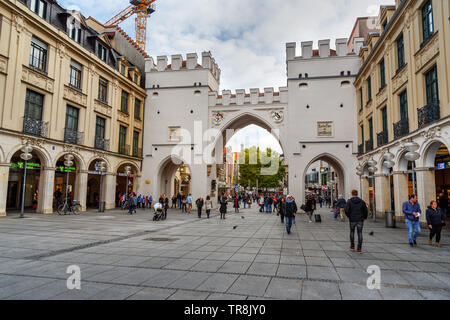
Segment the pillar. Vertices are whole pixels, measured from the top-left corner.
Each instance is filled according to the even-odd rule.
[[[398,217],[402,217],[403,220],[404,215],[402,211],[402,204],[406,201],[408,201],[408,175],[404,173],[401,171],[395,171],[394,173],[393,171],[394,192],[395,214]]]
[[[416,173],[417,183],[417,188],[416,192],[418,196],[418,200],[421,208],[422,214],[420,217],[420,222],[426,222],[426,209],[431,201],[436,199],[436,193],[435,170],[430,170],[426,167],[422,167],[424,168],[419,168],[415,169]]]
[[[379,174],[375,175],[375,196],[377,216],[384,217],[386,211],[389,211],[389,182],[388,177],[382,174]]]
[[[190,185],[191,189],[190,191],[194,200],[200,197],[206,198],[207,194],[207,165],[205,164],[195,164],[191,166],[191,180]],[[195,202],[194,205],[195,207]]]
[[[75,186],[76,184],[75,191],[75,198],[80,201],[80,204],[82,208],[82,211],[86,211],[87,188],[88,175],[88,171],[86,170],[80,170],[77,174],[76,179]]]
[[[142,194],[141,189],[141,182],[142,176],[140,175],[135,174],[134,181],[133,185],[134,191],[137,195]]]
[[[369,183],[369,179],[367,178],[362,178],[362,193],[361,197],[366,203],[369,208],[370,200],[371,202],[369,188],[370,184]]]
[[[117,174],[108,172],[103,177],[103,198],[106,203],[105,204],[105,209],[113,209],[115,208],[115,204],[116,182],[116,175]]]
[[[0,166],[0,216],[5,216],[6,214],[7,190],[8,188],[9,172],[9,164],[3,163],[1,163]]]
[[[38,213],[49,214],[53,213],[53,198],[54,188],[55,172],[56,168],[52,167],[45,167],[41,169],[39,182],[39,186],[38,191],[39,189],[38,200],[38,206],[37,211]]]

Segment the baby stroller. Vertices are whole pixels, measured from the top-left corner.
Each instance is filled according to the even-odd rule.
[[[161,203],[156,203],[154,206],[154,214],[153,221],[159,221],[163,219],[163,207]]]

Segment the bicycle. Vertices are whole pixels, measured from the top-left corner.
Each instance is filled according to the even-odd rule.
[[[76,215],[78,215],[82,208],[81,209],[81,204],[77,203],[78,202],[77,200],[73,200],[74,204],[70,205],[67,201],[62,204],[58,206],[57,211],[59,215],[64,215],[72,213]]]

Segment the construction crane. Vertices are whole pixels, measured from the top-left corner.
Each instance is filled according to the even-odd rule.
[[[157,0],[130,0],[130,5],[105,23],[105,27],[111,27],[118,26],[118,24],[125,20],[135,13],[136,13],[135,23],[136,37],[136,42],[140,48],[145,51],[146,39],[146,31],[147,19],[155,10],[154,2]]]

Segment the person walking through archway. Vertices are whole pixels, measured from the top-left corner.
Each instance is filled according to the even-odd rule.
[[[198,212],[198,218],[201,218],[202,210],[204,203],[204,201],[202,197],[201,197],[196,200],[196,204]]]
[[[316,202],[314,198],[310,195],[307,198],[305,211],[307,212],[309,219],[310,224],[312,222],[312,218],[314,211],[316,208]]]
[[[345,213],[349,219],[350,223],[350,250],[355,251],[355,243],[354,238],[355,228],[357,228],[358,237],[358,241],[357,252],[362,254],[362,246],[363,238],[362,233],[364,222],[367,219],[368,211],[366,203],[360,198],[358,196],[358,190],[352,190],[352,198],[348,200],[344,209]]]
[[[336,205],[337,211],[339,213],[341,221],[344,221],[345,219],[345,213],[346,201],[342,195],[339,195]]]
[[[211,200],[209,195],[208,195],[205,202],[205,207],[208,220],[210,217],[210,213],[213,207],[213,204]]]
[[[225,215],[226,215],[227,208],[227,204],[228,200],[226,196],[223,193],[222,196],[220,198],[220,219],[226,219]]]
[[[446,219],[446,215],[444,211],[439,207],[437,201],[431,201],[430,205],[426,211],[426,218],[428,227],[430,230],[429,240],[428,244],[432,246],[432,241],[434,236],[436,236],[436,240],[435,244],[437,248],[440,246],[441,233],[442,227],[445,223]]]
[[[234,203],[235,213],[239,213],[239,199],[238,195],[235,195],[234,199]]]
[[[279,201],[278,209],[279,211],[279,213],[281,220],[282,225],[284,222],[286,210],[286,202],[284,198],[285,197],[281,197]]]
[[[293,220],[297,211],[297,206],[292,196],[288,195],[287,198],[285,206],[285,212],[286,226],[286,230],[288,234],[290,234]]]
[[[404,202],[402,206],[402,210],[405,216],[405,222],[408,232],[408,240],[411,247],[417,246],[416,238],[420,235],[421,231],[419,219],[421,213],[420,204],[419,206],[417,195],[409,195],[409,201]]]

